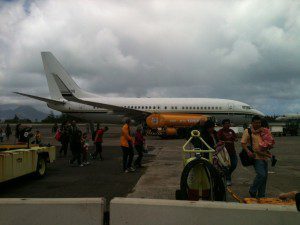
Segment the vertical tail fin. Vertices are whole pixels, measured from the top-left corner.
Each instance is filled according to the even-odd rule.
[[[58,86],[54,79],[54,78],[51,74],[50,67],[51,69],[51,65],[48,62],[48,61],[45,56],[46,53],[47,55],[47,52],[43,52],[41,53],[44,69],[46,75],[49,91],[50,95],[52,99],[58,100],[63,98]]]
[[[79,88],[79,87],[64,68],[54,56],[51,52],[42,52],[41,54],[45,71],[47,78],[49,89],[51,96],[56,97],[60,96],[61,97],[69,96],[72,93],[79,97],[83,97],[88,95],[89,94],[83,91]]]

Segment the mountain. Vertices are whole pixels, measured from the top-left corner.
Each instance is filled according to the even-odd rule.
[[[0,114],[0,120],[11,119],[13,119],[15,116],[16,115],[21,119],[29,119],[34,122],[35,120],[40,121],[48,116],[49,115],[45,113],[37,110],[34,108],[30,106],[20,106],[14,109],[6,109],[5,111],[1,105]]]

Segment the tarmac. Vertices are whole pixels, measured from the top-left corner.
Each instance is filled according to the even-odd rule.
[[[71,155],[69,151],[68,158],[57,158],[56,162],[49,165],[47,175],[41,179],[36,179],[31,176],[26,176],[9,181],[0,185],[0,198],[33,198],[38,197],[43,198],[66,197],[105,197],[108,201],[114,197],[169,199],[175,199],[175,192],[179,187],[181,172],[183,168],[181,150],[185,140],[181,139],[162,139],[158,137],[146,137],[149,152],[144,157],[144,168],[132,173],[123,173],[121,168],[122,160],[122,155],[119,143],[120,126],[116,125],[110,125],[110,130],[104,135],[103,152],[104,161],[97,160],[91,161],[91,165],[83,167],[76,167],[68,165],[68,159]],[[270,171],[267,186],[267,197],[275,197],[281,193],[300,189],[300,153],[299,149],[300,143],[300,137],[275,137],[276,144],[272,152],[279,159],[275,167],[270,167]],[[233,172],[232,188],[240,197],[249,197],[248,189],[255,176],[254,171],[252,167],[242,167],[239,161],[237,169]],[[43,133],[43,142],[56,145],[59,151],[59,143],[53,138],[54,134],[51,134],[51,126],[44,125],[36,127]],[[238,141],[236,147],[238,153],[241,148]],[[90,152],[93,152],[93,146],[91,142]],[[235,201],[229,195],[228,201]],[[85,126],[81,126],[84,131]],[[10,142],[14,142],[13,137]]]

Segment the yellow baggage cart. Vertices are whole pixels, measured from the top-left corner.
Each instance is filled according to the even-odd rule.
[[[47,163],[51,163],[55,161],[55,154],[56,150],[54,146],[47,147],[31,146],[27,149],[27,145],[2,145],[0,148],[0,183],[15,178],[22,176],[27,174],[34,173],[39,177],[43,177],[45,175],[47,167]]]

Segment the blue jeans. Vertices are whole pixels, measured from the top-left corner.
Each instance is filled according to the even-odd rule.
[[[238,159],[236,153],[228,155],[230,156],[231,167],[230,165],[230,167],[226,173],[226,179],[227,181],[231,181],[231,176],[232,172],[236,169],[238,161]]]
[[[262,160],[256,159],[254,163],[254,167],[256,174],[256,176],[251,187],[250,188],[249,192],[254,196],[258,195],[256,196],[259,198],[265,197],[266,186],[268,174],[268,164],[266,160]]]

